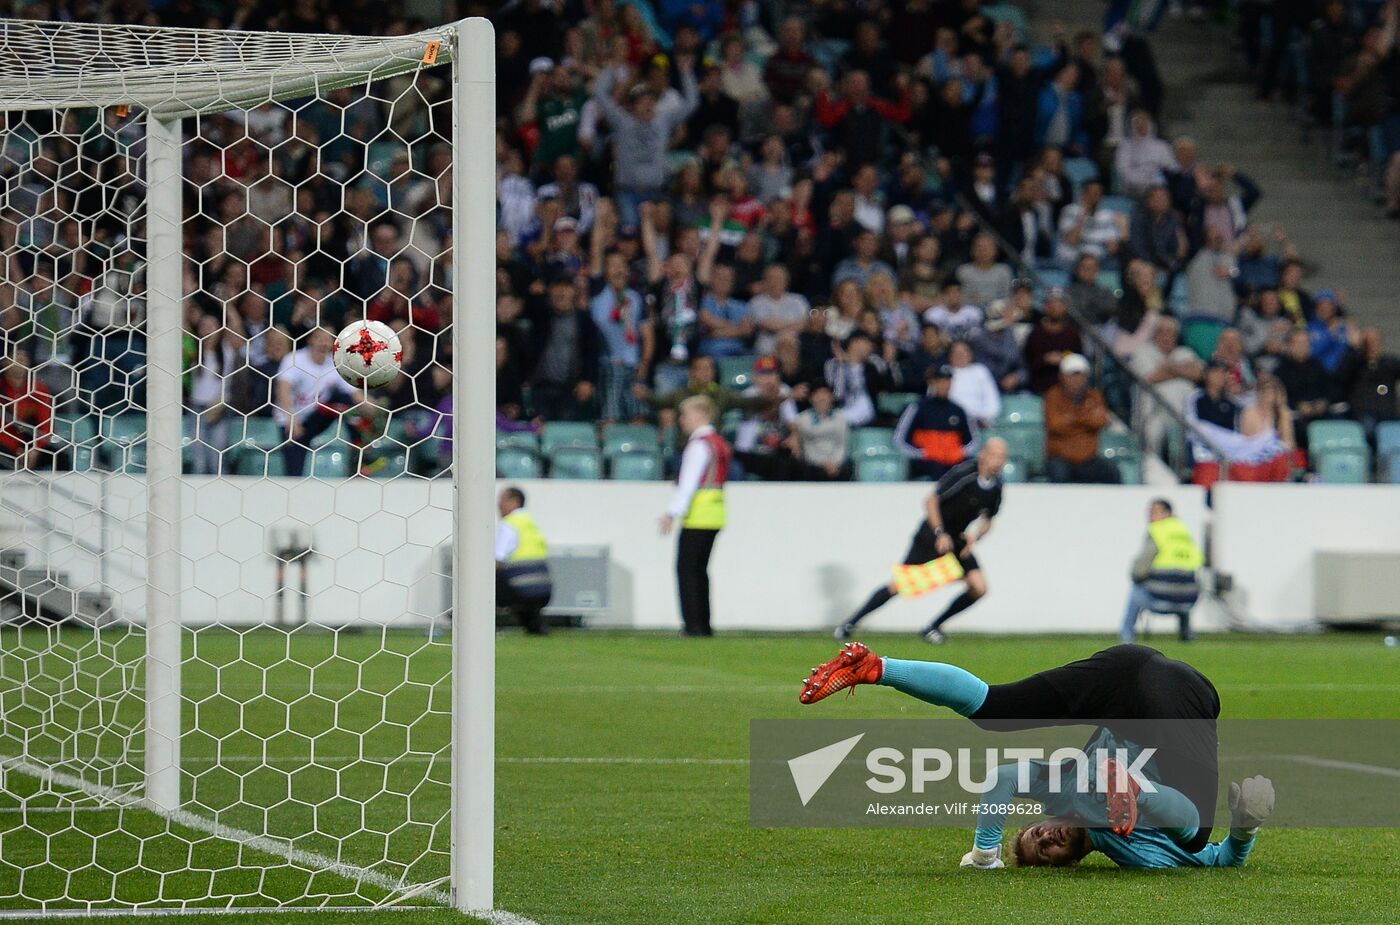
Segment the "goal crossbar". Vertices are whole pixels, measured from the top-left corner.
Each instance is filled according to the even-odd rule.
[[[103,25],[39,21],[7,20],[0,25],[0,112],[90,106],[130,106],[165,119],[255,105],[390,78],[416,69],[429,57],[432,64],[452,61],[455,27],[438,28],[401,36],[375,37]]]

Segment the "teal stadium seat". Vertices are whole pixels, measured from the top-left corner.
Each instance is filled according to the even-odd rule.
[[[922,398],[921,393],[907,392],[885,392],[880,395],[877,404],[878,411],[883,415],[893,418],[897,418],[901,416],[909,405],[916,403]]]
[[[1315,469],[1319,467],[1321,455],[1327,452],[1342,450],[1358,451],[1370,455],[1363,427],[1358,422],[1345,420],[1323,421],[1312,421],[1307,430],[1309,452]]]
[[[1024,461],[1013,457],[1009,457],[1002,471],[1002,481],[1007,484],[1017,484],[1026,483],[1029,479],[1028,466]]]
[[[850,455],[853,460],[858,458],[898,455],[893,444],[894,432],[893,428],[864,427],[853,430],[850,437]]]
[[[1118,195],[1105,195],[1101,202],[1101,208],[1105,209],[1111,212],[1131,216],[1135,206],[1134,200],[1130,197]]]
[[[541,450],[545,456],[552,457],[555,451],[562,447],[569,447],[595,449],[599,446],[596,427],[592,423],[582,422],[549,422],[544,425],[541,442]]]
[[[542,476],[542,468],[540,456],[531,449],[518,447],[504,447],[496,449],[496,473],[499,478],[514,480],[538,478]]]
[[[350,445],[342,441],[331,441],[316,448],[311,452],[310,473],[312,477],[323,479],[339,479],[348,477],[357,469],[358,452]]]
[[[1203,360],[1207,361],[1213,356],[1220,335],[1228,325],[1224,321],[1210,317],[1194,316],[1185,318],[1182,327],[1181,343],[1194,351]]]
[[[1099,169],[1094,160],[1084,157],[1072,157],[1065,160],[1063,164],[1065,174],[1072,184],[1076,198],[1084,184],[1099,177]]]
[[[613,424],[604,429],[603,454],[609,457],[622,453],[629,453],[637,451],[650,451],[659,452],[659,434],[655,426],[647,424]]]
[[[1018,393],[1004,396],[999,422],[1003,425],[1018,425],[1027,424],[1044,425],[1044,404],[1040,396]]]
[[[1322,451],[1316,464],[1316,468],[1320,481],[1327,484],[1359,485],[1367,483],[1369,468],[1369,453],[1362,450],[1346,448]]]
[[[564,446],[556,449],[550,456],[550,474],[551,478],[581,480],[597,480],[602,478],[602,455],[597,449],[577,446]]]
[[[983,431],[981,435],[983,441],[997,436],[1007,441],[1008,447],[1008,456],[1019,461],[1024,466],[1026,481],[1043,471],[1045,460],[1045,434],[1043,423],[1034,422],[1017,425],[1002,425]]]
[[[659,449],[621,451],[610,456],[609,463],[611,478],[618,481],[653,481],[662,479],[662,464]]]
[[[1101,456],[1115,463],[1118,468],[1122,484],[1143,484],[1143,464],[1141,450],[1135,436],[1130,433],[1104,430],[1100,435],[1099,447]]]
[[[908,470],[908,462],[905,457],[892,453],[887,455],[865,456],[855,459],[855,480],[862,482],[899,482],[907,480]]]
[[[106,466],[113,471],[140,473],[145,471],[146,453],[146,421],[144,413],[124,413],[105,417],[101,420],[102,454]]]
[[[1379,478],[1392,484],[1400,483],[1400,421],[1381,422],[1377,427],[1376,434]]]
[[[730,390],[741,392],[753,384],[753,367],[757,358],[751,355],[721,358],[717,362],[718,380],[721,385]]]
[[[510,431],[496,430],[496,449],[510,448],[525,449],[535,452],[539,452],[541,443],[538,435],[529,431]]]

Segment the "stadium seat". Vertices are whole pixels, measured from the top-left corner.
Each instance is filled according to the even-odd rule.
[[[1308,425],[1307,433],[1309,452],[1315,468],[1319,467],[1321,455],[1329,451],[1348,450],[1360,451],[1369,455],[1369,449],[1363,427],[1358,422],[1343,420],[1315,421]]]
[[[597,449],[577,446],[564,446],[556,449],[550,456],[550,474],[551,478],[582,480],[597,480],[602,478],[602,455]]]
[[[97,418],[91,415],[66,416],[57,414],[53,420],[53,430],[55,438],[70,449],[73,468],[77,471],[90,471],[93,467],[94,456],[98,445],[97,437],[98,431]]]
[[[538,435],[529,431],[510,431],[496,430],[496,449],[513,448],[530,450],[536,452],[540,450],[540,439]]]
[[[1400,421],[1381,422],[1376,429],[1377,454],[1379,473],[1378,478],[1393,484],[1400,482]]]
[[[753,383],[752,372],[756,357],[747,355],[723,358],[717,361],[719,383],[724,387],[731,390],[741,392],[747,388]]]
[[[1098,275],[1096,281],[1098,285],[1112,292],[1120,293],[1122,288],[1121,273],[1117,270],[1101,270]]]
[[[1140,447],[1135,435],[1125,432],[1104,430],[1100,435],[1099,445],[1101,456],[1115,463],[1118,468],[1122,484],[1142,484],[1143,465]]]
[[[1369,452],[1359,449],[1344,448],[1321,451],[1317,457],[1315,465],[1320,481],[1327,484],[1364,484],[1368,481],[1369,463]]]
[[[530,449],[515,447],[505,447],[496,449],[496,473],[499,478],[516,480],[538,478],[542,476],[542,470],[540,456]]]
[[[286,475],[285,461],[281,451],[277,449],[266,449],[246,440],[243,444],[231,449],[227,470],[239,475],[262,477],[266,476],[279,477]]]
[[[1003,397],[1001,414],[999,422],[1002,425],[1021,425],[1025,424],[1044,425],[1044,402],[1039,396],[1028,394],[1009,394]]]
[[[603,451],[605,456],[611,456],[621,453],[630,453],[636,451],[657,451],[659,447],[659,435],[655,426],[647,424],[611,424],[604,430]]]
[[[908,406],[919,401],[922,396],[918,393],[910,392],[887,392],[880,395],[877,403],[877,407],[880,413],[887,416],[897,418],[902,415]]]
[[[1027,482],[1029,478],[1029,468],[1024,460],[1013,457],[1009,457],[1002,471],[1002,481],[1007,484],[1018,484]]]
[[[1002,425],[984,430],[981,435],[983,442],[997,436],[1007,441],[1009,457],[1019,460],[1024,468],[1027,481],[1044,469],[1045,455],[1045,434],[1043,423],[1036,423],[1009,425]]]
[[[1193,350],[1202,360],[1209,360],[1214,353],[1219,336],[1228,326],[1223,320],[1207,316],[1188,316],[1183,323],[1181,343]]]
[[[564,447],[595,449],[599,447],[596,426],[590,423],[582,422],[549,422],[544,425],[542,434],[541,449],[545,456],[552,457],[557,449]]]
[[[113,471],[140,473],[145,471],[146,451],[146,421],[144,413],[125,413],[104,417],[101,422],[102,454],[104,465]]]
[[[621,451],[610,456],[609,463],[611,479],[621,481],[653,481],[662,479],[662,466],[659,449],[653,449]]]
[[[359,452],[348,444],[341,441],[332,441],[313,450],[311,454],[310,473],[312,477],[326,479],[346,478],[355,471]]]
[[[892,428],[864,427],[853,430],[850,439],[850,455],[852,459],[897,455],[893,442],[894,432]]]
[[[1079,195],[1079,191],[1084,184],[1099,177],[1099,170],[1097,165],[1092,159],[1084,157],[1073,157],[1065,160],[1063,164],[1065,174],[1073,186],[1075,198]]]
[[[902,456],[892,453],[888,455],[872,456],[863,456],[855,461],[855,480],[862,482],[898,482],[906,480],[908,472],[908,460]]]
[[[739,426],[743,421],[746,413],[740,409],[731,409],[722,413],[719,428],[722,434],[732,441],[736,433]]]

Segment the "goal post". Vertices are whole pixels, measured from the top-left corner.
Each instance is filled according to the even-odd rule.
[[[474,18],[412,35],[357,37],[7,21],[0,24],[1,85],[0,368],[50,405],[51,423],[31,426],[13,467],[0,478],[0,916],[444,905],[476,912],[494,908],[495,44],[491,22]],[[305,372],[325,360],[326,330],[374,314],[388,318],[406,344],[403,375],[383,389],[358,389]],[[284,595],[298,595],[304,621],[283,625]]]

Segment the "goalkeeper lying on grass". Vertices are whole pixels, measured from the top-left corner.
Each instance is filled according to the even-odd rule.
[[[1259,827],[1273,811],[1275,797],[1272,782],[1259,775],[1231,785],[1228,796],[1233,825],[1227,838],[1192,852],[1186,848],[1196,836],[1199,818],[1195,806],[1178,791],[1158,783],[1155,792],[1144,790],[1110,761],[1105,777],[1113,783],[1103,804],[1091,793],[1053,792],[1048,784],[1048,762],[1028,762],[1033,768],[1028,787],[1017,787],[1018,764],[999,766],[996,784],[983,798],[973,849],[962,858],[962,868],[1002,869],[1002,824],[1005,814],[993,811],[1016,797],[1038,800],[1056,817],[1024,827],[1015,837],[1011,852],[1020,866],[1071,866],[1096,849],[1124,868],[1217,867],[1243,866],[1252,849]]]
[[[1135,782],[1110,772],[1105,794],[1052,792],[1048,762],[1028,762],[1036,771],[1021,785],[1018,764],[999,767],[997,783],[982,805],[1003,805],[1018,796],[1042,801],[1055,817],[1028,827],[1016,835],[1014,855],[1027,866],[1070,866],[1097,849],[1123,867],[1241,866],[1251,849],[1256,830],[1274,809],[1273,784],[1261,776],[1230,786],[1229,803],[1233,814],[1231,835],[1221,843],[1209,844],[1209,820],[1215,811],[1218,696],[1212,684],[1198,670],[1139,644],[1114,646],[1086,659],[1006,684],[991,685],[959,667],[943,663],[881,658],[860,643],[850,643],[834,658],[814,669],[803,685],[800,700],[806,705],[861,684],[885,685],[929,703],[950,708],[985,729],[1005,731],[1087,723],[1100,726],[1084,751],[1151,748],[1156,793],[1142,792]],[[1001,868],[1001,816],[987,816],[978,830],[974,848],[963,860],[964,867]]]

